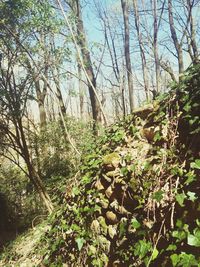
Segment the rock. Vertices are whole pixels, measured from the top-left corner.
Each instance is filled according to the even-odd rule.
[[[122,266],[119,260],[117,260],[112,263],[112,267],[118,267]]]
[[[108,228],[108,233],[111,239],[113,239],[116,234],[117,234],[117,230],[115,226],[111,225],[109,225]]]
[[[146,119],[149,114],[154,111],[154,107],[153,104],[147,104],[146,106],[140,107],[137,109],[133,111],[133,115],[140,117],[142,119]]]
[[[100,204],[103,209],[107,209],[109,205],[109,201],[106,199],[101,199],[99,203],[100,203]]]
[[[98,220],[93,220],[90,227],[91,230],[96,233],[100,233],[100,225]]]
[[[118,221],[117,215],[113,212],[111,211],[107,211],[106,213],[106,217],[108,220],[109,224],[116,224]]]
[[[146,138],[148,142],[152,142],[154,139],[155,134],[155,130],[154,127],[150,127],[148,128],[143,128],[141,131],[142,136]]]
[[[89,255],[93,255],[96,254],[97,251],[95,246],[91,245],[90,244],[88,251]]]
[[[103,235],[99,235],[97,238],[97,240],[99,243],[100,248],[103,250],[104,250],[105,253],[109,253],[110,251],[111,242],[104,237]]]
[[[108,174],[104,175],[106,174],[102,174],[103,178],[104,179],[106,179],[104,180],[110,184],[112,181],[112,179],[111,178],[106,175]]]
[[[126,184],[125,180],[121,177],[116,177],[114,181],[115,181],[116,184],[126,185]]]
[[[107,155],[104,156],[103,161],[103,165],[110,167],[118,168],[117,167],[119,166],[121,158],[118,153],[114,152],[112,153],[111,153]]]
[[[110,208],[111,206],[114,210],[118,210],[119,204],[117,200],[116,199],[110,204]]]
[[[109,186],[105,192],[106,197],[109,198],[111,197],[113,193],[113,189],[112,186]]]
[[[98,179],[95,184],[94,187],[99,191],[104,190],[104,188],[100,180]]]
[[[101,233],[105,235],[107,235],[108,227],[106,223],[105,218],[103,216],[99,216],[101,217],[98,217],[98,220],[100,224],[101,229]]]
[[[127,211],[124,206],[119,206],[118,209],[119,213],[123,215],[128,215],[132,213],[128,211]]]
[[[113,170],[115,171],[110,171],[106,173],[106,176],[113,178],[117,176],[118,174],[119,176],[119,170]]]

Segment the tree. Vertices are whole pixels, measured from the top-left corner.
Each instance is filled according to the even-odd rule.
[[[72,1],[74,2],[68,1],[67,3],[71,9],[75,16],[76,34],[74,33],[72,28],[71,27],[68,22],[67,18],[65,17],[69,26],[70,26],[71,32],[75,46],[77,50],[79,59],[81,63],[81,66],[86,76],[91,104],[92,110],[92,117],[94,121],[94,126],[93,126],[95,133],[96,131],[96,127],[98,123],[101,123],[101,111],[102,107],[99,99],[97,93],[97,84],[96,79],[93,68],[90,52],[88,46],[87,39],[84,27],[81,8],[79,0]],[[62,5],[60,1],[57,1],[64,15],[65,16],[64,10]],[[104,114],[104,118],[106,122],[106,118]],[[80,55],[79,50],[80,48],[81,53]]]
[[[1,118],[0,124],[1,138],[0,143],[2,150],[3,156],[9,159],[21,168],[26,174],[35,187],[40,196],[50,214],[53,210],[53,206],[50,198],[41,179],[38,174],[31,159],[26,137],[26,131],[23,125],[23,121],[25,118],[25,112],[27,100],[30,94],[30,88],[32,83],[30,77],[28,73],[24,74],[20,77],[16,77],[17,65],[17,51],[12,51],[12,55],[13,56],[9,57],[10,52],[8,48],[6,56],[6,60],[7,62],[6,66],[0,65],[1,76],[0,77],[0,100],[1,106],[0,110]],[[14,159],[17,152],[17,158],[22,158],[26,165],[27,169],[22,167],[19,160]]]
[[[124,49],[126,65],[128,81],[129,97],[130,109],[131,113],[133,111],[135,106],[134,99],[134,93],[133,80],[133,76],[131,63],[130,48],[130,37],[129,22],[129,18],[128,1],[126,0],[121,0],[121,4],[122,8],[124,23],[124,32],[125,36],[124,43]]]
[[[183,50],[182,45],[183,45],[184,33],[183,33],[182,37],[179,42],[179,40],[177,35],[176,28],[174,22],[173,8],[172,4],[172,0],[168,0],[168,7],[169,23],[171,35],[172,40],[177,53],[178,62],[179,74],[181,74],[184,70],[183,54]]]
[[[148,72],[146,56],[143,40],[142,35],[140,28],[140,16],[138,10],[138,0],[133,0],[134,15],[135,19],[135,25],[137,34],[138,44],[139,42],[140,53],[142,65],[143,78],[144,82],[144,86],[146,97],[146,98],[148,101],[150,96],[149,81]]]

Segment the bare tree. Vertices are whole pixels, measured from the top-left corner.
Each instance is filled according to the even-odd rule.
[[[194,20],[193,15],[193,10],[195,2],[196,1],[193,1],[187,0],[186,8],[187,10],[187,19],[189,22],[189,26],[187,27],[187,31],[188,47],[188,51],[193,62],[195,63],[199,62],[199,53],[196,38],[196,33]]]
[[[7,57],[8,63],[6,68],[1,66],[0,89],[3,93],[0,98],[1,106],[0,112],[1,116],[0,129],[4,136],[0,141],[2,147],[3,155],[12,161],[20,167],[26,174],[35,187],[40,196],[44,203],[50,214],[53,210],[53,206],[49,194],[48,194],[44,185],[31,160],[31,157],[26,137],[25,130],[23,125],[23,121],[26,108],[26,103],[28,98],[31,85],[29,78],[29,73],[24,77],[16,77],[15,73],[14,66],[17,67],[16,62],[16,53],[12,53],[13,55],[11,58]],[[16,162],[12,154],[14,150],[16,154],[24,160],[27,168],[27,172],[21,165],[22,164]]]
[[[138,0],[133,0],[134,15],[135,19],[135,24],[137,35],[139,46],[141,59],[142,65],[143,78],[144,82],[144,86],[146,97],[146,98],[148,101],[150,96],[149,93],[149,83],[148,72],[146,56],[143,41],[142,34],[140,28],[140,18],[138,10]]]
[[[130,48],[130,38],[129,19],[129,12],[128,1],[126,0],[121,0],[121,5],[123,14],[124,24],[124,34],[125,32],[124,49],[125,55],[127,74],[128,80],[129,98],[130,109],[131,113],[133,111],[135,106],[134,99],[134,93],[133,80],[133,76],[131,63]]]
[[[175,25],[174,20],[173,8],[172,4],[172,0],[168,0],[168,9],[169,23],[171,35],[175,49],[176,49],[178,62],[179,74],[181,74],[184,70],[183,54],[183,50],[182,46],[183,44],[184,34],[182,37],[180,41],[179,40],[177,34]]]
[[[156,76],[156,87],[158,93],[160,90],[160,65],[159,61],[158,44],[158,33],[159,27],[158,23],[157,6],[157,0],[153,0],[152,2],[153,16],[153,21],[154,19],[153,26],[154,30],[153,39],[153,48],[155,64]]]
[[[82,13],[81,9],[80,2],[79,0],[75,0],[75,1],[68,3],[74,13],[76,17],[76,21],[77,41],[78,45],[81,51],[82,58],[84,66],[83,65],[85,72],[86,70],[87,77],[88,87],[91,104],[92,110],[92,117],[95,123],[94,125],[94,131],[96,127],[96,123],[101,123],[101,112],[99,100],[96,95],[95,92],[97,92],[97,83],[93,68],[93,66],[90,53],[88,46],[84,25],[82,17]]]

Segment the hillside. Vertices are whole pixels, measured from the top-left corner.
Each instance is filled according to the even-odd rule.
[[[37,246],[41,253],[41,248],[44,248],[39,266],[185,266],[199,266],[200,262],[200,183],[199,179],[200,167],[200,65],[195,65],[188,70],[181,79],[180,84],[174,84],[170,92],[157,98],[154,102],[137,110],[123,121],[119,122],[108,129],[104,135],[97,139],[96,144],[89,147],[87,155],[83,155],[81,168],[73,183],[67,186],[65,195],[62,195],[60,207],[50,218],[51,226]]]

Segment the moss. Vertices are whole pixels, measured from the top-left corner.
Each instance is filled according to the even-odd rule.
[[[111,153],[107,155],[106,154],[103,158],[103,164],[106,165],[112,165],[114,166],[120,163],[121,158],[118,153],[114,152],[112,153]]]

